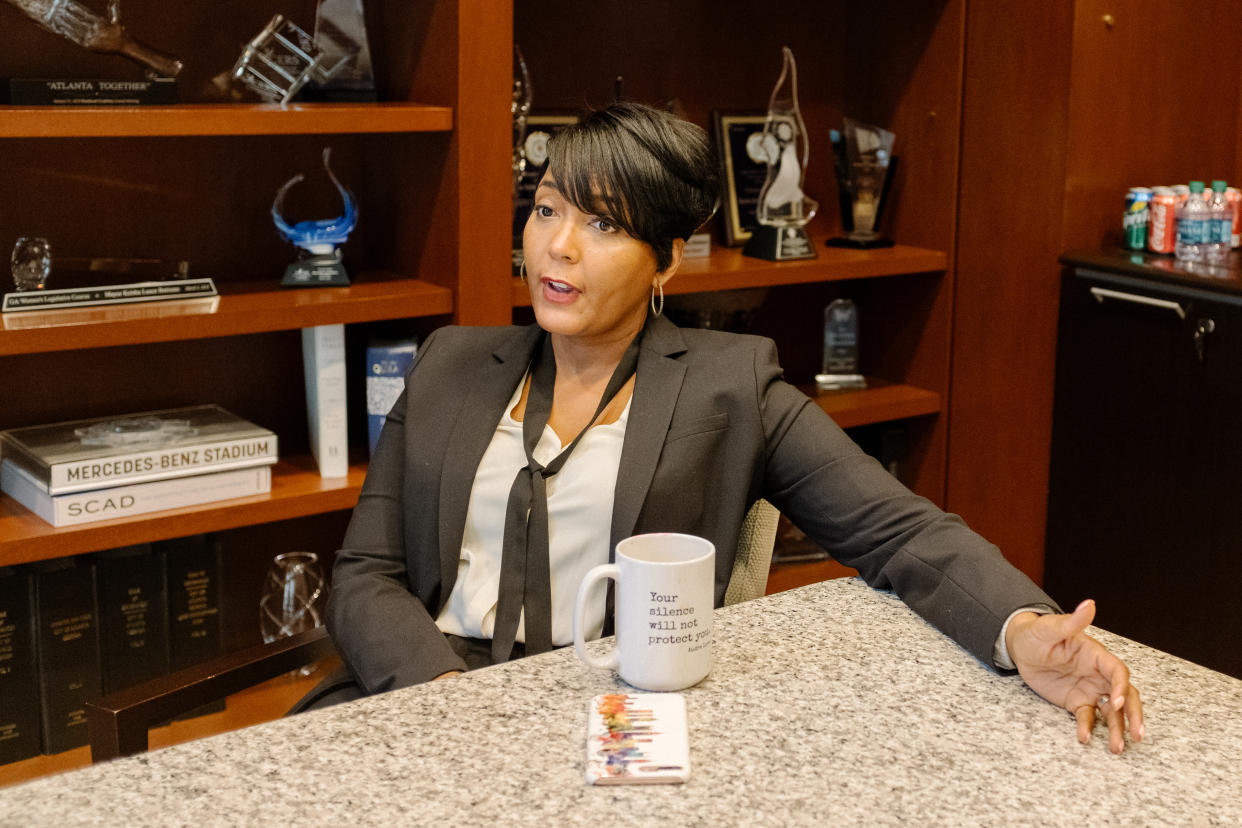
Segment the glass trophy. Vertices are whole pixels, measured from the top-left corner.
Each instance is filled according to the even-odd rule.
[[[858,312],[855,303],[848,299],[836,299],[825,308],[823,327],[823,348],[821,372],[815,376],[817,387],[822,390],[834,390],[866,387],[866,380],[859,372]]]
[[[894,134],[881,128],[845,118],[843,134],[834,130],[831,135],[839,194],[841,199],[842,224],[846,232],[844,236],[827,240],[830,246],[861,248],[892,247],[893,242],[877,233],[877,229],[896,164],[892,151]]]
[[[154,76],[175,77],[182,70],[182,62],[147,46],[130,36],[121,21],[120,0],[109,0],[105,17],[100,15],[75,0],[6,0],[45,28],[91,51],[121,55],[143,66]]]
[[[306,85],[298,99],[318,101],[375,101],[377,97],[372,61],[368,41],[362,0],[318,0],[314,38],[315,45],[326,54],[349,56],[325,83],[312,78]]]
[[[287,267],[281,284],[285,286],[348,286],[350,281],[343,263],[340,248],[357,224],[358,212],[353,196],[341,183],[330,167],[330,147],[323,150],[323,167],[343,201],[343,214],[335,218],[300,221],[294,224],[288,223],[282,214],[285,194],[306,176],[300,173],[287,181],[278,191],[271,209],[272,218],[279,233],[301,251],[301,257]]]
[[[745,255],[771,260],[785,260],[813,258],[817,255],[805,229],[806,224],[815,214],[819,204],[805,195],[803,185],[809,150],[807,132],[798,103],[796,63],[790,48],[782,47],[783,63],[781,72],[771,94],[763,130],[751,136],[746,146],[752,160],[767,164],[767,176],[760,194],[757,210],[758,225],[743,249]]]
[[[286,105],[310,81],[324,87],[347,64],[353,55],[324,48],[299,27],[277,13],[269,22],[245,47],[233,69],[232,76],[265,100]]]
[[[525,142],[527,129],[527,120],[531,111],[532,91],[528,68],[520,48],[515,43],[514,52],[514,68],[511,113],[513,125],[513,138],[512,161],[514,198],[517,198],[519,188],[526,166]]]
[[[260,632],[265,643],[270,643],[280,638],[289,637],[323,626],[322,613],[326,589],[325,579],[316,554],[312,552],[298,551],[277,555],[271,563],[265,579],[260,600]],[[304,676],[311,674],[316,667],[312,664],[294,672]]]
[[[26,291],[41,290],[46,287],[52,266],[51,247],[47,239],[36,237],[18,237],[11,254],[11,272],[17,291]]]

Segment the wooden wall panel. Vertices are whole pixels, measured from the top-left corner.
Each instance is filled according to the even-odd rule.
[[[1109,0],[1080,0],[1076,3],[1062,243],[1066,250],[1116,247],[1121,243],[1120,213],[1127,188],[1223,178],[1236,185],[1242,170],[1238,163],[1239,82],[1242,60],[1237,44],[1242,40],[1242,7],[1234,0],[1202,0],[1181,4],[1144,0],[1116,3]]]
[[[1235,1],[1219,0],[1182,4],[1142,0],[1124,3],[1082,0],[1042,5],[970,3],[968,15],[949,447],[948,506],[995,542],[1022,569],[1038,579],[1042,572],[1060,268],[1055,258],[1066,250],[1114,247],[1120,243],[1120,212],[1128,186],[1181,182],[1197,177],[1238,178],[1239,57],[1236,48],[1242,25]],[[1214,67],[1207,61],[1214,46],[1218,57]]]
[[[999,4],[975,2],[968,7],[964,85],[950,422],[947,506],[1001,548],[1012,562],[1037,579],[1041,574],[1051,408],[1061,210],[1073,10],[1066,4]]]

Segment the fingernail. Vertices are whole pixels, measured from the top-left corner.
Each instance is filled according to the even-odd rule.
[[[1137,738],[1140,741],[1145,738],[1145,725],[1140,725]]]

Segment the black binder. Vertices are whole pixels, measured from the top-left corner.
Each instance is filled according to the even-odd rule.
[[[90,562],[63,559],[34,565],[36,640],[42,716],[43,753],[53,754],[85,745],[88,741],[85,702],[101,696],[101,680],[98,617],[96,606],[94,566]]]
[[[102,655],[103,691],[107,694],[167,674],[169,667],[169,637],[167,593],[163,553],[152,549],[149,543],[101,552],[96,555]]]
[[[26,571],[0,567],[0,765],[37,756],[41,751],[40,697],[34,638],[33,599],[33,583]]]

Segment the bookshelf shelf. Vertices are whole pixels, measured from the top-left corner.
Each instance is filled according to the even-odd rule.
[[[740,248],[713,247],[710,256],[684,260],[675,277],[668,282],[665,292],[671,295],[735,289],[882,277],[909,274],[942,272],[948,266],[945,252],[904,245],[878,250],[853,250],[826,247],[820,244],[817,259],[782,262],[772,262],[743,255]],[[512,300],[515,307],[530,306],[529,290],[521,280],[514,278],[512,286]],[[811,234],[818,242],[827,236],[826,231]]]
[[[229,136],[256,135],[443,132],[453,129],[453,111],[450,107],[401,102],[354,104],[293,104],[284,109],[276,104],[183,104],[172,106],[56,108],[8,106],[0,107],[0,138]]]
[[[351,464],[348,477],[332,479],[320,477],[314,459],[309,456],[282,459],[273,468],[272,492],[266,494],[141,515],[133,517],[60,528],[52,527],[8,496],[0,496],[0,567],[195,534],[222,530],[350,509],[355,505],[366,471],[366,463]]]
[[[321,325],[449,314],[454,309],[451,290],[417,279],[402,278],[387,272],[364,272],[350,287],[281,289],[276,280],[218,283],[220,297],[70,309],[9,313],[0,318],[0,356],[206,338],[302,328]]]
[[[890,383],[874,378],[868,378],[868,388],[833,391],[820,391],[814,386],[798,386],[843,429],[865,425],[939,413],[941,409],[941,397],[938,393],[910,385]]]
[[[836,578],[857,576],[857,570],[843,565],[832,559],[819,560],[821,561],[791,562],[786,563],[774,562],[769,575],[765,594],[769,595],[822,581]]]

